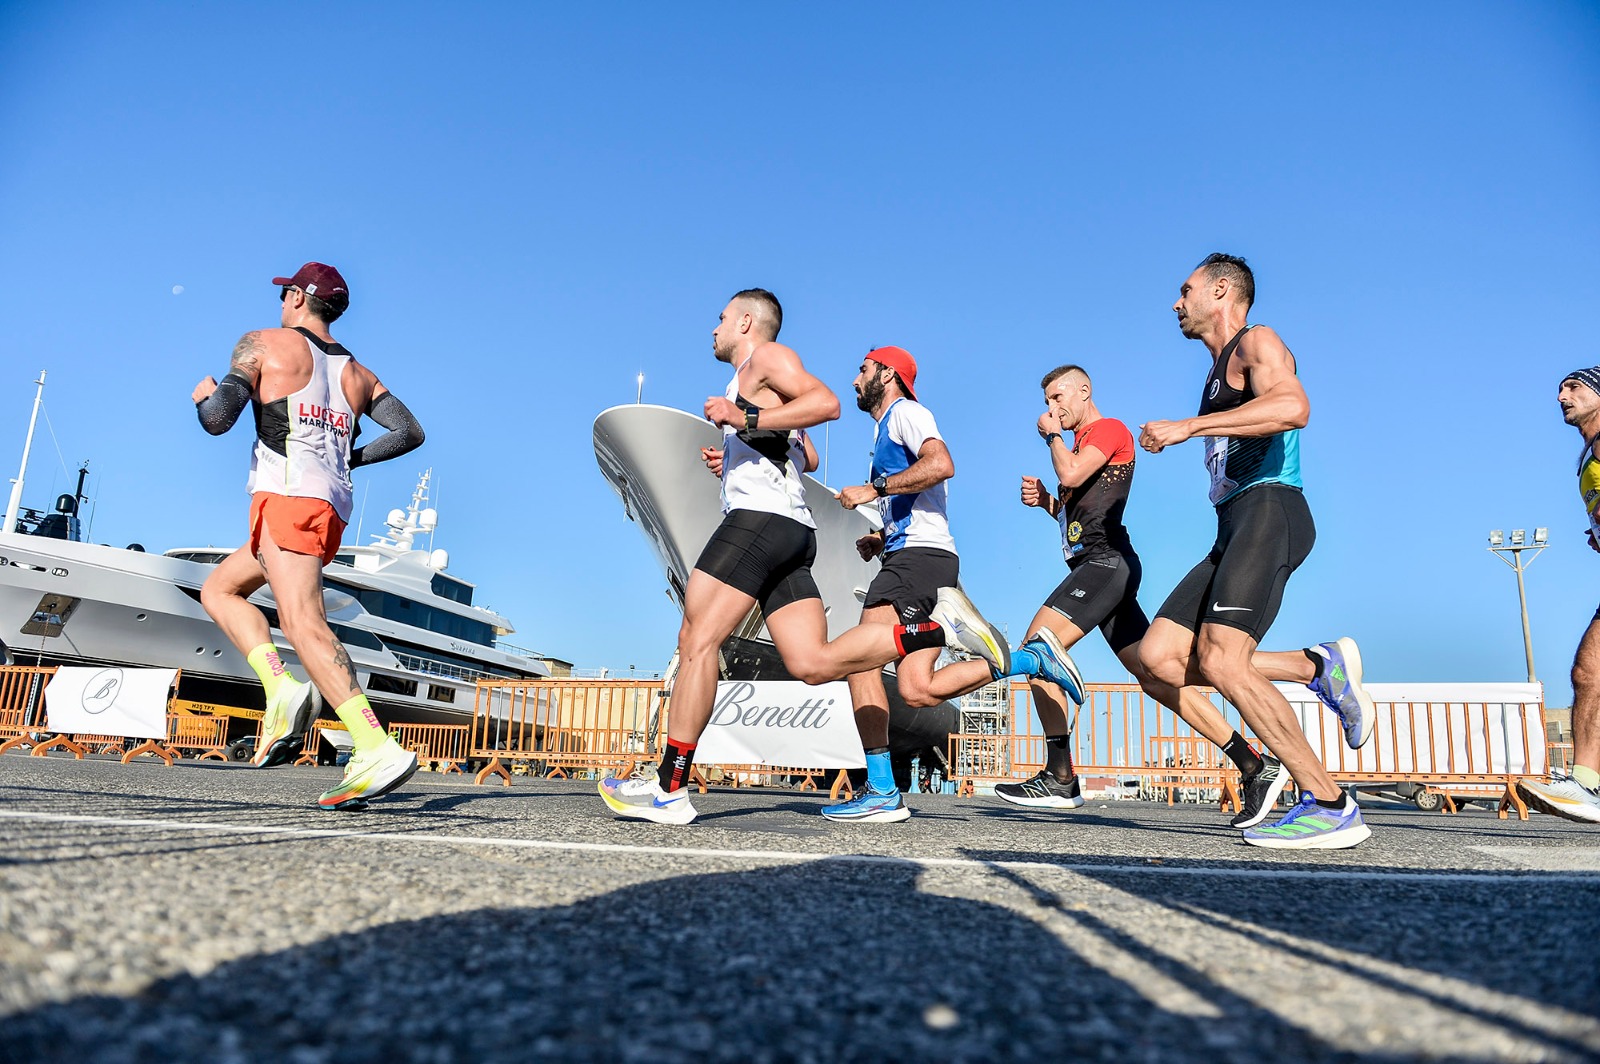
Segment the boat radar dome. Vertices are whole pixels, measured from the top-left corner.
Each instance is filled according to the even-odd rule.
[[[447,568],[449,560],[448,552],[443,549],[436,549],[431,552],[428,563],[431,568],[437,571],[443,571]]]

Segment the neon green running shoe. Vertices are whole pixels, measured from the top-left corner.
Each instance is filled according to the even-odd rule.
[[[320,699],[315,685],[286,678],[279,687],[275,697],[269,700],[263,718],[261,735],[251,762],[255,767],[270,767],[290,761],[302,749],[306,732],[317,715]]]
[[[341,784],[320,796],[318,803],[324,809],[353,808],[346,803],[369,800],[393,791],[407,781],[417,771],[418,761],[416,752],[403,749],[393,738],[388,738],[380,747],[364,752],[356,751],[348,761]]]

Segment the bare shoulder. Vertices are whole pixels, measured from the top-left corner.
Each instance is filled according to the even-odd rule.
[[[764,375],[774,370],[782,371],[802,368],[799,357],[795,351],[786,345],[775,341],[770,341],[759,346],[752,354],[752,365]]]
[[[1279,335],[1270,326],[1258,325],[1248,330],[1240,340],[1239,351],[1241,358],[1248,364],[1257,366],[1277,364],[1293,364],[1293,355]]]
[[[371,402],[386,391],[374,371],[351,356],[343,372],[343,378],[341,382],[347,397],[358,412],[364,412],[370,407]]]

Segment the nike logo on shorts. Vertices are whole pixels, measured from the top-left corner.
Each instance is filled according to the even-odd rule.
[[[1211,608],[1213,612],[1241,611],[1250,612],[1252,608],[1244,607],[1226,607],[1214,602]]]

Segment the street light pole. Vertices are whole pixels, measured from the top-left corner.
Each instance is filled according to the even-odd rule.
[[[1525,528],[1512,530],[1508,544],[1503,530],[1495,529],[1490,531],[1488,550],[1514,570],[1516,574],[1527,669],[1528,683],[1536,682],[1530,625],[1525,592],[1524,572],[1535,558],[1548,546],[1548,529],[1541,527],[1534,530],[1532,542],[1528,542]],[[1525,551],[1532,552],[1525,560],[1522,555]]]

